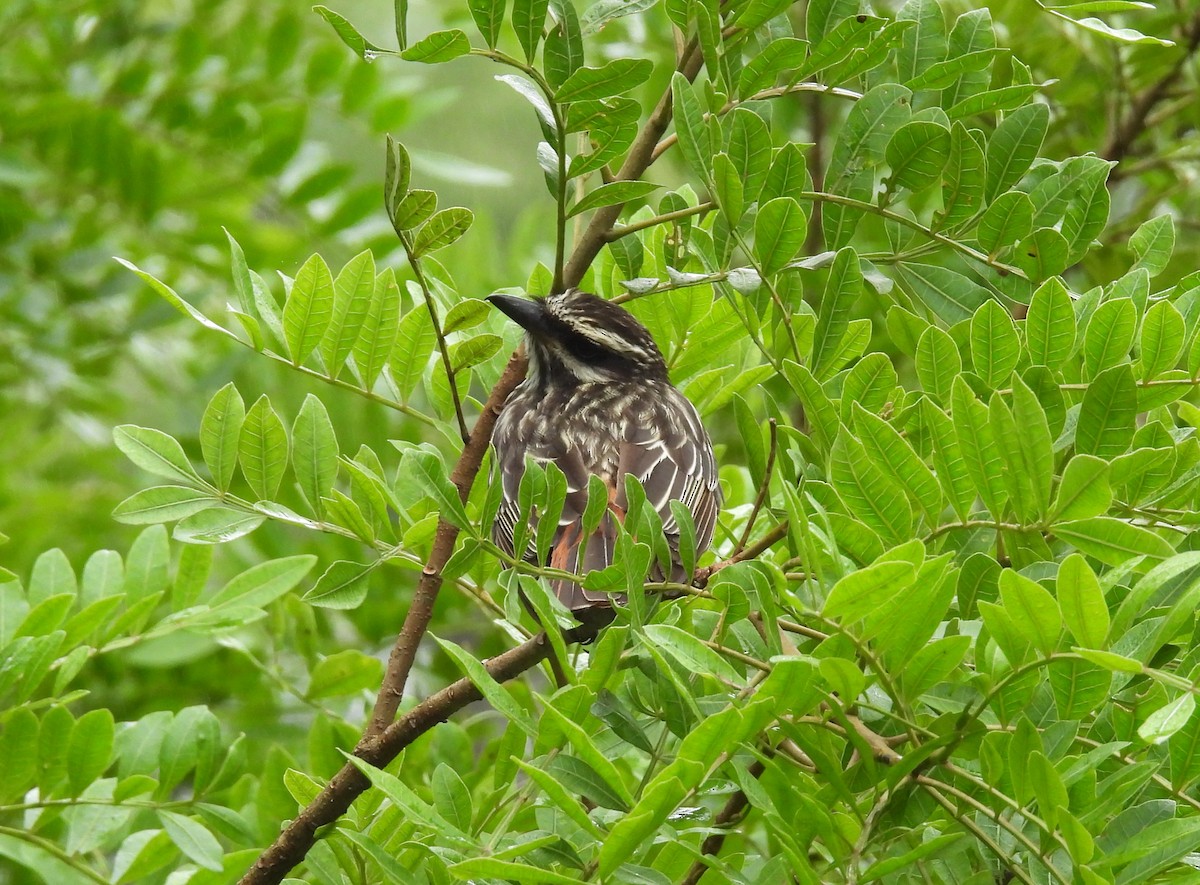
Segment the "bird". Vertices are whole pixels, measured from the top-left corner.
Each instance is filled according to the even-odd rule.
[[[617,533],[616,521],[623,520],[626,509],[625,477],[630,474],[642,482],[648,503],[658,512],[674,563],[669,580],[689,580],[678,558],[680,531],[669,504],[674,499],[684,504],[693,516],[697,557],[710,546],[722,498],[712,443],[693,404],[671,383],[665,359],[648,329],[625,308],[593,294],[574,288],[546,297],[531,298],[495,293],[486,299],[524,329],[528,364],[526,377],[503,404],[491,437],[502,498],[492,529],[493,542],[513,557],[515,528],[522,516],[518,492],[528,457],[538,464],[553,463],[565,474],[567,497],[545,562],[540,562],[532,539],[521,554],[526,561],[582,574],[611,565]],[[585,590],[579,583],[557,578],[551,581],[552,591],[583,626],[598,629],[613,620],[612,600],[607,592]],[[591,475],[601,478],[608,491],[608,508],[592,536],[583,539],[582,523]],[[668,578],[655,568],[658,579]]]

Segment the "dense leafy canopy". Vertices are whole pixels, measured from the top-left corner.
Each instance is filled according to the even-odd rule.
[[[0,877],[56,883],[387,882],[1187,882],[1200,832],[1197,601],[1200,597],[1200,271],[1195,237],[1199,17],[1184,4],[879,2],[869,11],[855,0],[469,0],[436,27],[397,1],[394,26],[368,36],[347,11],[226,2],[164,9],[130,1],[99,15],[18,2],[0,11],[7,48],[0,56],[0,451],[0,527],[12,538],[0,586]],[[666,554],[660,523],[635,488],[613,566],[578,580],[629,595],[614,625],[580,648],[537,567],[515,562],[490,541],[498,490],[488,482],[487,430],[522,369],[517,331],[481,299],[494,289],[538,295],[576,284],[623,302],[649,327],[716,440],[726,501],[713,550],[698,557],[686,510],[674,511],[694,583],[644,583],[651,562]],[[542,515],[561,509],[566,483],[554,467],[527,470],[520,501]],[[503,115],[491,128],[423,82],[480,94]],[[445,158],[469,139],[493,166],[524,136],[512,170]]]

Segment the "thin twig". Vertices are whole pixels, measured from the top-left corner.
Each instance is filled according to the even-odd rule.
[[[745,548],[748,543],[754,526],[767,497],[777,455],[777,420],[772,417],[769,421],[770,442],[768,455],[763,478],[759,486],[754,503],[743,534],[741,538],[735,547],[735,554]]]
[[[722,848],[729,829],[740,821],[749,805],[745,792],[740,789],[731,795],[713,821],[713,826],[724,832],[710,833],[701,845],[700,852],[702,857],[693,863],[685,877],[680,881],[680,885],[696,885],[707,870],[709,865],[703,860],[703,856],[716,857]],[[747,775],[756,780],[765,772],[765,763],[760,759],[756,759],[747,770]]]
[[[464,443],[469,442],[471,436],[467,426],[460,396],[457,387],[456,379],[447,344],[431,289],[420,265],[419,258],[414,256],[412,244],[408,235],[398,230],[397,235],[403,247],[416,280],[422,292],[435,334],[440,358],[445,371],[461,437]]]

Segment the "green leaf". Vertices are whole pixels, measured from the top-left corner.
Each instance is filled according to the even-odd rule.
[[[383,676],[383,664],[379,659],[355,649],[347,649],[320,659],[311,670],[309,685],[305,695],[308,699],[313,700],[352,695],[368,690],[376,690]]]
[[[1152,278],[1164,270],[1169,262],[1175,245],[1175,236],[1172,215],[1164,214],[1142,223],[1130,238],[1129,245],[1135,256],[1136,261],[1131,270],[1146,269]]]
[[[885,82],[869,90],[851,109],[843,125],[831,154],[824,188],[831,193],[867,201],[872,199],[874,188],[874,169],[883,161],[887,145],[894,131],[909,121],[911,114],[911,92],[903,86]],[[829,203],[822,206],[822,218],[827,248],[838,249],[848,243],[862,214],[860,210]]]
[[[738,97],[744,100],[760,91],[772,87],[783,72],[799,68],[804,62],[808,45],[802,40],[791,37],[776,37],[765,44],[760,52],[748,60],[739,75],[738,88]]]
[[[489,303],[479,299],[468,298],[454,304],[444,317],[442,324],[443,333],[448,334],[452,332],[474,327],[485,321],[493,310]]]
[[[1052,228],[1039,228],[1017,245],[1013,259],[1015,264],[1022,269],[1032,282],[1040,282],[1064,271],[1070,262],[1069,245],[1064,236],[1058,231]]]
[[[365,389],[371,390],[386,364],[397,340],[400,318],[400,293],[392,269],[388,268],[377,277],[367,313],[364,318],[359,337],[353,347],[354,361]]]
[[[188,487],[167,485],[149,488],[136,493],[123,501],[113,510],[113,517],[119,522],[135,525],[144,525],[162,523],[179,520],[219,503],[209,492]]]
[[[426,37],[403,50],[400,54],[404,60],[428,64],[443,63],[470,53],[470,42],[465,32],[456,28],[431,33]]]
[[[1118,42],[1140,44],[1149,44],[1161,46],[1174,46],[1172,41],[1144,34],[1134,29],[1128,28],[1115,28],[1099,19],[1090,17],[1082,19],[1076,19],[1050,8],[1045,9],[1051,14],[1065,21],[1070,22],[1087,30]]]
[[[1185,324],[1183,316],[1171,301],[1162,300],[1156,303],[1146,312],[1140,334],[1139,354],[1140,374],[1143,379],[1149,380],[1176,366],[1182,353],[1185,337]]]
[[[392,218],[393,227],[399,232],[403,233],[419,226],[434,213],[437,203],[437,196],[433,191],[417,189],[408,192],[397,204]]]
[[[482,879],[514,881],[539,885],[579,885],[580,879],[529,864],[486,857],[476,857],[456,863],[448,867],[449,872],[458,878],[470,881],[477,881]]]
[[[232,480],[237,461],[238,443],[245,416],[244,401],[231,381],[215,394],[206,408],[201,421],[199,436],[202,453],[217,488],[226,492]]]
[[[466,233],[474,219],[474,215],[468,208],[452,207],[437,212],[421,227],[416,236],[412,253],[413,257],[418,257],[444,248],[454,243]]]
[[[480,692],[489,705],[531,738],[537,738],[538,727],[528,714],[516,701],[510,693],[493,678],[476,658],[453,642],[434,636],[437,642],[455,661],[461,670]]]
[[[906,499],[898,483],[878,469],[866,455],[861,443],[844,430],[834,442],[830,457],[830,474],[833,485],[852,513],[885,538],[895,542],[901,542],[909,537],[912,525],[912,514]]]
[[[1084,395],[1079,413],[1075,438],[1077,451],[1095,455],[1102,459],[1109,460],[1125,452],[1133,438],[1137,413],[1137,391],[1131,368],[1127,363],[1104,370],[1092,381]]]
[[[886,160],[891,169],[889,189],[904,188],[917,192],[939,181],[943,169],[948,161],[951,145],[951,132],[945,126],[931,121],[911,121],[896,130],[886,147]]]
[[[919,339],[915,356],[915,366],[918,379],[923,389],[944,402],[948,401],[951,394],[954,378],[958,376],[962,370],[961,358],[957,347],[950,335],[936,326],[929,325]]]
[[[259,500],[271,500],[278,490],[287,467],[288,457],[288,441],[285,427],[265,394],[256,401],[247,414],[239,443],[239,459],[244,477]]]
[[[584,762],[601,777],[605,785],[617,795],[625,807],[633,806],[634,800],[615,764],[599,748],[592,740],[585,729],[551,703],[543,708],[544,720],[550,722],[562,732],[580,760]]]
[[[992,297],[987,288],[959,273],[937,265],[930,265],[907,261],[895,266],[895,271],[901,283],[914,295],[917,300],[948,324],[953,324],[972,317],[976,310]]]
[[[221,872],[223,868],[222,860],[224,853],[219,842],[205,826],[192,818],[164,809],[159,809],[157,813],[164,829],[178,848],[191,860],[205,869]]]
[[[304,401],[292,429],[292,462],[297,481],[306,499],[320,517],[322,513],[321,498],[329,494],[337,475],[339,450],[333,426],[323,402],[314,395],[310,393]]]
[[[1033,204],[1028,195],[1019,191],[1009,191],[1000,195],[987,209],[978,223],[976,234],[980,246],[990,255],[996,255],[1001,249],[1015,244],[1031,233],[1033,222]]]
[[[406,147],[395,141],[389,133],[386,138],[384,198],[385,207],[391,221],[394,217],[396,206],[407,195],[411,179],[411,160]]]
[[[449,479],[444,466],[439,457],[432,452],[413,449],[404,456],[402,468],[436,504],[443,519],[469,532],[473,532],[473,526],[455,488]]]
[[[1074,311],[1069,293],[1060,279],[1053,277],[1042,283],[1034,293],[1030,303],[1026,320],[1026,334],[1031,362],[1035,365],[1043,365],[1053,368],[1060,368],[1073,350],[1076,332]]]
[[[992,514],[1001,514],[1008,497],[1005,483],[1002,458],[989,421],[988,408],[978,401],[963,378],[959,376],[954,382],[952,396],[952,410],[953,424],[966,468],[985,505]]]
[[[317,5],[312,8],[331,25],[344,44],[351,49],[363,60],[370,61],[382,54],[393,54],[389,51],[370,42],[343,16],[322,5]]]
[[[937,0],[907,0],[897,14],[898,20],[914,20],[916,25],[904,32],[901,47],[896,56],[900,80],[904,82],[914,79],[945,58],[947,49],[946,28],[943,12]]]
[[[170,552],[166,530],[160,526],[153,526],[142,531],[131,547],[127,556],[124,589],[131,603],[165,591],[169,585],[169,573]]]
[[[986,195],[989,202],[1018,182],[1037,156],[1049,125],[1049,107],[1040,103],[1032,103],[1019,108],[1006,116],[990,138],[987,151],[987,180]]]
[[[797,143],[788,143],[778,150],[771,161],[759,195],[759,202],[765,202],[780,196],[790,196],[798,200],[803,191],[810,189],[811,183],[804,151]],[[744,168],[746,174],[745,191],[748,200],[752,192],[750,188],[755,179],[755,174],[751,165],[754,161],[747,157],[747,162]],[[731,137],[730,156],[736,161],[741,157]],[[769,137],[764,133],[760,140],[765,137],[769,145]]]
[[[558,102],[568,102],[606,98],[624,93],[636,87],[647,80],[651,74],[654,65],[646,58],[618,58],[600,67],[581,67],[574,71],[556,91],[555,98]]]
[[[250,606],[262,608],[290,591],[304,578],[317,562],[317,556],[306,554],[267,561],[254,566],[232,579],[207,601],[211,608],[222,606]]]
[[[859,621],[881,608],[913,583],[916,577],[916,570],[911,562],[902,560],[878,562],[849,574],[839,580],[830,591],[821,614],[849,624]]]
[[[985,185],[985,158],[983,149],[961,122],[955,122],[952,127],[950,148],[946,165],[942,177],[942,211],[935,214],[938,227],[953,229],[974,216],[983,204]]]
[[[330,377],[337,377],[339,371],[358,339],[366,316],[370,308],[375,288],[375,262],[370,250],[364,250],[348,262],[333,282],[334,293],[330,318],[319,347],[326,371]]]
[[[549,0],[514,0],[512,15],[513,27],[528,63],[532,63],[536,55],[537,48],[542,38]]]
[[[900,481],[902,487],[910,499],[923,510],[930,525],[936,525],[942,506],[942,491],[937,479],[932,472],[918,456],[908,441],[886,421],[866,411],[857,403],[853,403],[854,425],[869,457],[888,475]]]
[[[313,254],[301,267],[289,293],[283,311],[284,332],[290,358],[295,366],[302,364],[319,344],[324,336],[332,315],[334,298],[333,281],[328,267],[320,255]]]
[[[266,520],[263,515],[250,513],[225,507],[212,507],[187,517],[177,523],[172,533],[173,539],[190,544],[215,544],[229,542],[250,533],[260,526]]]
[[[66,767],[72,795],[78,796],[81,792],[103,774],[109,765],[114,743],[115,728],[113,714],[104,708],[90,711],[79,718],[71,732],[66,754]]]
[[[601,835],[600,830],[587,814],[578,798],[570,794],[562,784],[546,771],[517,759],[516,763],[546,795],[556,807],[563,811],[569,818],[586,832],[597,838]]]
[[[1138,736],[1150,744],[1161,744],[1184,727],[1195,712],[1195,696],[1189,692],[1184,692],[1173,701],[1150,714],[1138,729]]]
[[[1056,593],[1065,623],[1078,644],[1090,648],[1103,648],[1106,642],[1110,621],[1109,611],[1099,582],[1083,556],[1071,553],[1060,565],[1056,581]]]
[[[807,219],[804,210],[796,200],[786,197],[777,197],[760,207],[755,223],[755,235],[754,250],[763,274],[773,274],[782,269],[795,257],[807,235]]]
[[[303,601],[317,607],[341,610],[348,610],[358,608],[366,598],[369,587],[369,576],[377,563],[365,564],[342,560],[331,564],[312,587],[302,597]]]
[[[972,316],[970,334],[972,361],[976,371],[988,387],[995,389],[1005,385],[1019,361],[1021,348],[1020,341],[1011,317],[999,303],[989,299]]]
[[[491,334],[481,334],[462,341],[452,346],[450,350],[450,362],[456,372],[478,365],[498,353],[503,345],[503,341],[499,336]]]
[[[699,638],[677,627],[659,624],[651,624],[644,628],[645,636],[656,648],[669,654],[681,664],[686,671],[699,675],[711,675],[737,683],[744,681],[743,676],[724,658],[718,653],[704,644]]]
[[[489,48],[496,47],[504,20],[506,0],[468,0],[468,5],[474,21]]]
[[[1109,464],[1101,459],[1088,454],[1078,454],[1071,458],[1064,471],[1051,512],[1052,518],[1058,521],[1067,521],[1101,515],[1107,511],[1112,502],[1112,492],[1109,481]]]
[[[1062,616],[1054,597],[1039,584],[1010,569],[1006,569],[1001,572],[999,584],[1003,607],[1018,629],[1045,655],[1051,654],[1055,649],[1062,631]]]
[[[1135,337],[1137,322],[1137,311],[1132,301],[1125,297],[1104,302],[1093,313],[1086,327],[1083,351],[1085,368],[1089,377],[1094,377],[1100,372],[1126,360]]]
[[[407,401],[420,383],[436,346],[436,335],[428,311],[421,305],[404,315],[400,322],[396,340],[405,344],[395,347],[390,358],[390,367],[393,380],[402,399]]]
[[[595,189],[578,201],[569,211],[567,217],[572,217],[583,212],[605,206],[622,204],[645,197],[663,186],[652,182],[636,181],[615,181]]]
[[[857,255],[851,247],[845,247],[836,254],[828,276],[818,313],[814,336],[812,365],[814,376],[819,380],[824,380],[833,372],[832,360],[838,352],[849,325],[849,315],[854,302],[862,295],[863,281],[861,269]]]
[[[674,110],[674,119],[679,148],[691,169],[705,181],[709,176],[709,158],[713,153],[708,130],[705,124],[701,108],[691,85],[681,72],[675,72],[672,81],[672,98]]]
[[[1140,674],[1145,668],[1141,662],[1115,653],[1090,649],[1076,648],[1074,652],[1087,660],[1112,672]]]
[[[1036,397],[1018,376],[1014,376],[1013,407],[1011,412],[999,393],[993,394],[989,408],[989,423],[1005,465],[1004,477],[1014,512],[1023,524],[1034,524],[1048,512],[1053,474],[1054,457],[1051,438],[1046,417]]]
[[[192,466],[178,441],[169,435],[158,430],[131,425],[121,425],[113,430],[114,443],[134,464],[152,474],[202,485],[205,485]]]
[[[584,63],[584,54],[581,33],[577,14],[574,4],[568,0],[553,0],[552,9],[554,22],[547,31],[543,53],[543,66],[547,82],[554,88],[560,88]]]
[[[1101,516],[1053,525],[1054,535],[1073,545],[1082,552],[1110,565],[1119,565],[1132,557],[1145,556],[1154,559],[1164,559],[1176,552],[1169,543],[1148,529],[1133,525],[1113,517]]]

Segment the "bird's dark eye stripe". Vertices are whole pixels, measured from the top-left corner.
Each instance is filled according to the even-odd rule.
[[[624,356],[608,348],[601,346],[573,329],[564,333],[561,340],[576,358],[589,365],[599,367],[615,365],[627,361]]]

